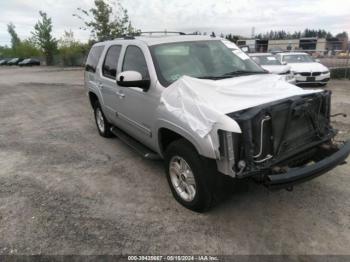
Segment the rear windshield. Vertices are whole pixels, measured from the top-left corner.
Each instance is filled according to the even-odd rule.
[[[97,65],[104,48],[104,46],[95,46],[94,48],[93,46],[89,53],[86,63],[85,68],[85,70],[91,72],[95,72],[96,70]]]

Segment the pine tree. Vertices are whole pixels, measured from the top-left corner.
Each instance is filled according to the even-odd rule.
[[[32,33],[34,39],[37,44],[42,50],[45,56],[47,65],[52,65],[53,63],[53,56],[57,49],[57,41],[52,35],[52,22],[51,18],[49,18],[45,12],[39,11],[39,13],[41,17],[34,27],[34,31]]]
[[[9,35],[10,33],[11,39],[11,45],[12,49],[15,49],[20,43],[21,42],[15,30],[15,25],[13,23],[9,23],[7,26],[8,30]]]

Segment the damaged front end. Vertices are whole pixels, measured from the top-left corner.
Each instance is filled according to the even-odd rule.
[[[219,131],[221,160],[225,159],[226,167],[220,169],[231,168],[234,175],[238,178],[251,177],[271,188],[289,187],[294,184],[302,182],[324,173],[345,161],[350,151],[350,143],[335,144],[334,139],[336,132],[330,125],[330,90],[306,95],[296,96],[233,113],[227,114],[241,126],[242,134]]]

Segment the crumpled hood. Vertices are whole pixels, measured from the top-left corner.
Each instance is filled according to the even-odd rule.
[[[261,65],[261,67],[271,73],[278,74],[285,73],[289,71],[291,67],[288,65]]]
[[[316,62],[312,62],[314,63],[291,63],[287,64],[290,65],[293,72],[321,72],[328,71],[328,68],[321,64]]]
[[[226,115],[227,114],[282,99],[293,96],[309,94],[322,91],[323,90],[305,90],[281,80],[281,76],[270,74],[263,74],[230,78],[221,80],[207,80],[194,78],[187,76],[183,76],[163,91],[161,99],[161,103],[165,105],[166,109],[180,119],[194,131],[202,137],[206,135],[213,129],[214,125],[228,131],[237,132],[241,132],[237,123]]]

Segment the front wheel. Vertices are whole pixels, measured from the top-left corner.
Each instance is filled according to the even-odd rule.
[[[167,179],[174,197],[180,204],[193,211],[202,212],[208,209],[212,206],[214,198],[213,194],[215,182],[215,166],[212,160],[205,159],[199,155],[195,148],[190,143],[183,139],[180,139],[170,144],[166,150],[165,157]]]

